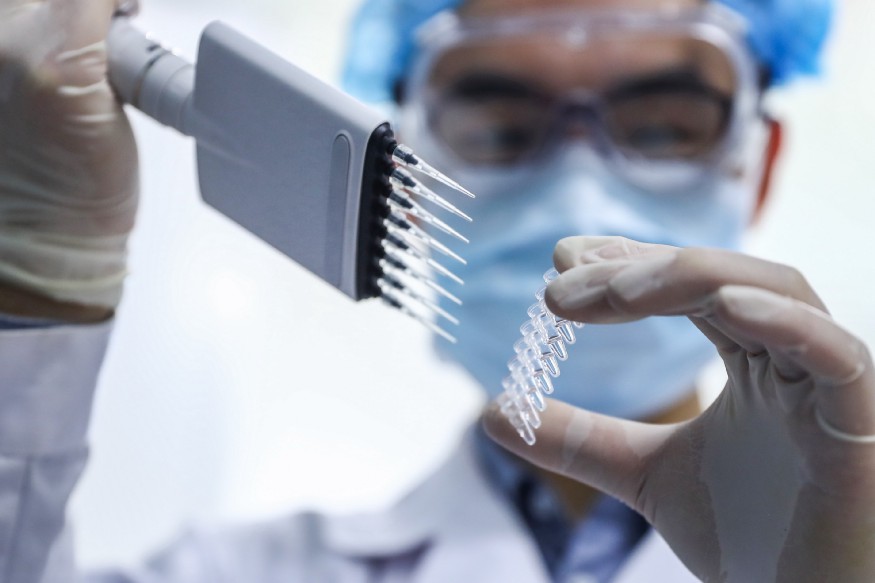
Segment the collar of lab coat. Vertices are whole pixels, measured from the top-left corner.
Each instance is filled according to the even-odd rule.
[[[390,558],[427,545],[434,562],[456,565],[461,573],[463,564],[468,563],[469,572],[483,571],[485,566],[493,570],[497,581],[499,573],[507,580],[534,581],[550,581],[536,545],[507,501],[491,487],[477,460],[474,431],[468,431],[450,456],[435,472],[388,511],[326,518],[324,525],[325,544],[338,553],[350,556]]]
[[[365,514],[325,517],[323,525],[324,543],[335,553],[351,557],[392,559],[422,548],[428,548],[429,559],[411,580],[417,583],[444,583],[448,581],[475,581],[482,583],[521,581],[528,583],[548,583],[550,579],[534,541],[506,499],[492,488],[477,460],[473,431],[469,431],[447,460],[432,475],[389,510]],[[651,529],[634,551],[614,580],[618,583],[639,583],[653,580],[654,573],[659,573],[659,581],[669,583],[694,583],[698,581],[683,565],[656,531]]]

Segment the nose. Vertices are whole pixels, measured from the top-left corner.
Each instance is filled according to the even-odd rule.
[[[590,125],[580,118],[568,118],[563,123],[561,128],[563,137],[567,140],[582,141],[589,141],[591,133],[592,133]]]
[[[565,140],[580,140],[590,142],[595,134],[595,129],[597,121],[592,99],[589,95],[577,95],[565,102],[561,108],[559,119],[559,131]]]

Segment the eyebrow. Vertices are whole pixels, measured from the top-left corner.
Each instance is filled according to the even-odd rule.
[[[537,97],[542,94],[531,84],[522,79],[516,78],[505,74],[487,70],[476,70],[468,72],[448,85],[444,93],[451,96],[474,98],[481,98],[493,96],[532,97]]]
[[[705,93],[724,98],[730,98],[727,94],[712,86],[706,81],[697,69],[686,66],[680,67],[671,67],[642,76],[624,79],[613,85],[607,92],[611,97],[617,98],[649,92],[656,92],[664,90],[682,90],[699,93]]]
[[[643,75],[638,75],[619,80],[605,90],[604,95],[611,99],[621,99],[648,93],[656,93],[664,91],[680,91],[708,95],[720,101],[730,101],[732,96],[710,85],[696,68],[687,66],[673,66]],[[539,99],[546,98],[545,93],[523,78],[516,78],[505,73],[484,69],[467,72],[447,85],[441,92],[444,96],[468,99],[487,99],[493,97]]]

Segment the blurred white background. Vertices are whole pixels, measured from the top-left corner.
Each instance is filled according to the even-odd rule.
[[[104,369],[91,433],[92,461],[72,505],[82,565],[129,564],[164,543],[187,524],[253,520],[313,507],[334,511],[375,508],[388,504],[440,461],[479,409],[481,398],[464,373],[433,361],[424,330],[375,302],[356,305],[207,208],[197,198],[192,143],[135,114],[143,174],[142,214],[132,243],[131,274],[111,350]],[[800,267],[842,323],[875,346],[875,266],[869,257],[875,208],[875,166],[871,154],[875,138],[875,69],[871,65],[875,42],[868,23],[875,22],[875,2],[845,0],[828,51],[826,74],[821,81],[804,83],[772,96],[772,110],[787,124],[786,156],[766,218],[749,241],[752,253]],[[210,20],[223,19],[328,82],[337,80],[348,19],[357,0],[298,1],[146,0],[139,24],[193,59],[199,30]],[[721,383],[717,372],[708,376],[711,387]]]

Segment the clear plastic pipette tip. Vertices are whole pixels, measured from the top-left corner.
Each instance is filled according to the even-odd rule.
[[[397,298],[397,296],[402,296],[418,303],[455,325],[459,325],[459,320],[451,314],[446,311],[426,298],[414,292],[397,280],[388,275],[385,275],[381,278],[377,279],[377,285],[383,294]]]
[[[420,303],[433,312],[455,325],[459,325],[460,321],[454,316],[427,298],[416,293],[405,287],[403,293]],[[389,276],[385,276],[387,280],[392,280],[397,283],[401,284]]]
[[[425,162],[415,154],[411,148],[403,144],[397,144],[392,153],[392,159],[397,163],[416,170],[471,198],[475,198],[474,194],[459,184]]]
[[[452,280],[460,285],[464,285],[464,280],[444,266],[433,259],[424,255],[416,251],[415,252],[412,247],[408,249],[408,253],[418,259],[426,263],[430,267],[446,277]]]
[[[452,343],[457,343],[457,339],[451,334],[426,318],[410,309],[399,301],[389,296],[382,296],[383,301],[402,312],[409,317],[419,322],[435,333]]]
[[[376,293],[384,302],[421,323],[434,333],[453,343],[457,342],[456,338],[435,322],[438,317],[457,325],[460,321],[431,299],[431,295],[422,286],[461,306],[461,300],[434,281],[439,274],[461,284],[465,284],[461,278],[433,258],[434,250],[466,265],[465,260],[432,235],[431,229],[425,230],[424,223],[467,244],[468,239],[439,218],[432,207],[418,203],[423,198],[439,208],[467,221],[472,218],[424,184],[421,179],[400,167],[405,166],[439,181],[473,198],[471,193],[417,157],[409,147],[399,145],[393,141],[383,153],[390,156],[393,162],[384,167],[384,178],[388,180],[389,191],[377,199],[385,206],[377,216],[381,223],[377,231],[382,248],[372,260],[372,265],[379,270],[370,282]]]
[[[464,285],[464,281],[445,267],[432,259],[417,251],[412,247],[403,248],[399,247],[391,241],[384,240],[382,244],[387,253],[397,257],[400,253],[402,259],[406,255],[426,263],[430,267],[439,273],[451,279],[460,285]]]
[[[396,168],[390,176],[390,181],[399,188],[428,200],[447,211],[471,223],[473,219],[430,189],[415,179],[412,175],[400,168]]]
[[[407,207],[402,205],[391,199],[387,200],[392,208],[396,216],[403,218],[407,215],[415,216],[421,220],[432,225],[436,228],[466,243],[470,243],[468,239],[434,216],[415,202],[409,200],[409,196],[401,195],[395,190],[396,194],[411,206]]]
[[[417,272],[401,261],[391,257],[387,259],[380,259],[378,263],[380,267],[384,272],[391,273],[402,273],[425,285],[446,298],[458,305],[463,305],[460,299],[426,276]]]
[[[467,261],[437,240],[407,221],[402,219],[398,222],[407,224],[403,226],[393,223],[388,217],[383,223],[389,232],[394,234],[412,238],[449,257],[465,265]],[[394,214],[392,218],[398,218]]]
[[[432,213],[410,198],[410,197],[404,190],[394,189],[393,193],[401,202],[396,201],[390,198],[389,201],[394,202],[408,213],[434,226],[444,232],[459,239],[468,244],[469,240],[451,227],[446,223],[439,219]]]

